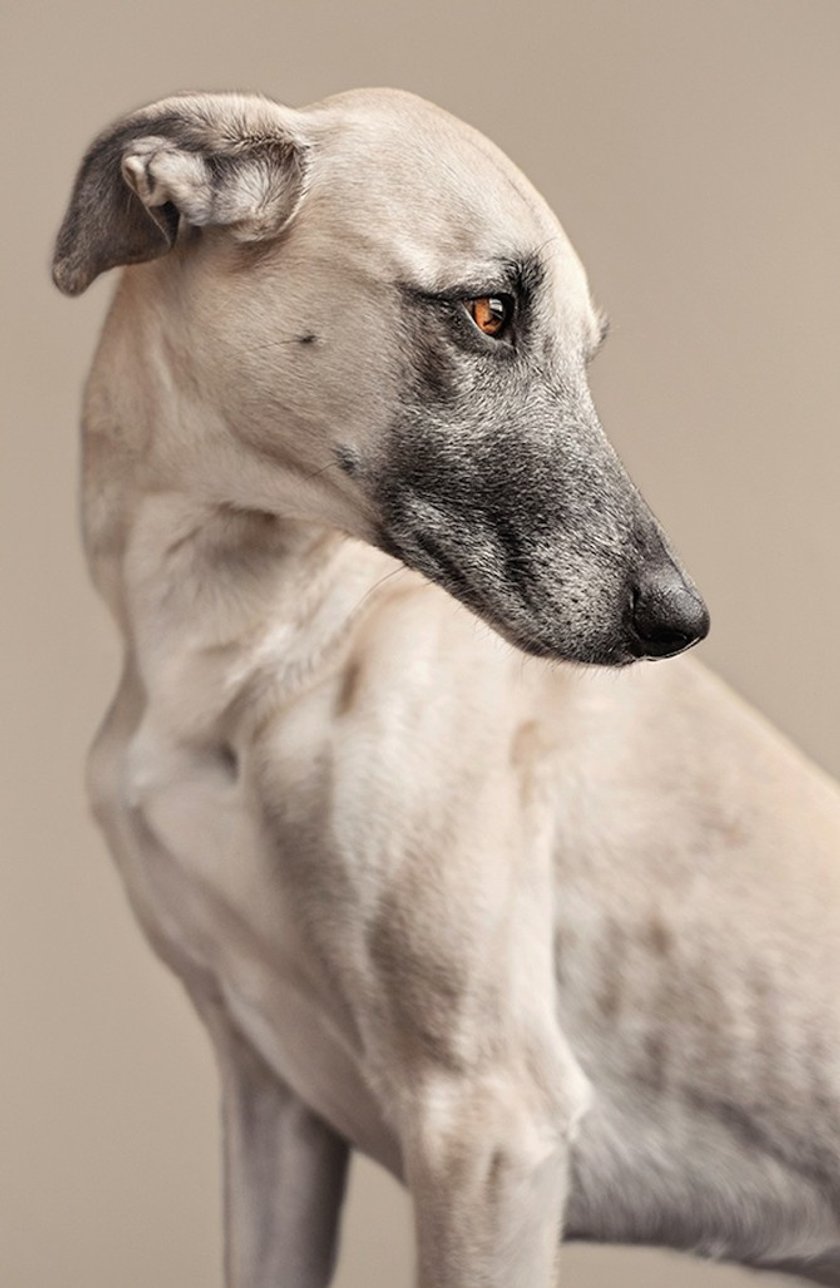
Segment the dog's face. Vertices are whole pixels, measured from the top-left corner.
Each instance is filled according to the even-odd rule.
[[[660,530],[604,436],[589,395],[585,371],[604,334],[581,266],[554,215],[515,167],[481,135],[411,95],[374,91],[339,96],[298,114],[258,100],[205,96],[169,100],[122,123],[95,144],[84,165],[97,176],[99,204],[107,203],[103,166],[122,205],[134,200],[130,226],[109,247],[84,218],[85,167],[59,241],[55,278],[73,293],[105,266],[159,257],[175,241],[175,253],[136,274],[135,288],[152,295],[193,397],[210,406],[240,450],[258,455],[283,500],[278,508],[333,522],[389,551],[443,586],[518,646],[539,655],[617,665],[641,656],[667,656],[701,639],[709,626],[705,607],[668,550]]]

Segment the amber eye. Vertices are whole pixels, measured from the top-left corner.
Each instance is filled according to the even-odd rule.
[[[512,313],[512,302],[508,297],[500,296],[488,296],[471,299],[465,302],[468,311],[473,321],[480,331],[491,337],[498,337],[505,329],[510,321]]]

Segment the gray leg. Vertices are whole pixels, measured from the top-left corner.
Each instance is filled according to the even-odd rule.
[[[227,1288],[325,1288],[331,1281],[336,1259],[339,1218],[345,1187],[349,1145],[306,1107],[235,1030],[219,1009],[198,1003],[213,1038],[221,1076],[224,1155],[225,1266]]]

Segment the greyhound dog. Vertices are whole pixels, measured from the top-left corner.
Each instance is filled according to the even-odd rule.
[[[840,1284],[840,800],[832,785],[690,657],[648,666],[697,642],[708,630],[706,607],[603,434],[587,388],[586,368],[605,333],[581,265],[555,217],[519,171],[481,134],[406,92],[347,92],[299,111],[250,94],[180,94],[130,114],[98,137],[84,158],[58,239],[53,278],[71,296],[113,266],[123,272],[87,386],[84,417],[84,529],[92,574],[126,641],[123,679],[90,755],[90,796],[149,941],[184,983],[213,1040],[223,1091],[227,1277],[232,1288],[323,1288],[331,1279],[349,1150],[362,1150],[407,1184],[414,1205],[420,1288],[546,1288],[558,1282],[561,1237],[660,1244]]]

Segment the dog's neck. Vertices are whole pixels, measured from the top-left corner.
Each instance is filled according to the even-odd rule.
[[[355,621],[401,565],[322,522],[283,515],[283,479],[272,473],[270,511],[242,503],[254,493],[254,461],[222,456],[222,481],[184,444],[183,421],[206,412],[174,389],[167,333],[131,299],[131,309],[123,307],[123,287],[118,294],[85,394],[83,457],[83,519],[87,552],[94,582],[113,613],[149,684],[156,665],[180,651],[193,657],[213,649],[271,663],[275,680],[291,691],[319,666],[327,663],[346,638]],[[289,476],[289,496],[301,484]]]

